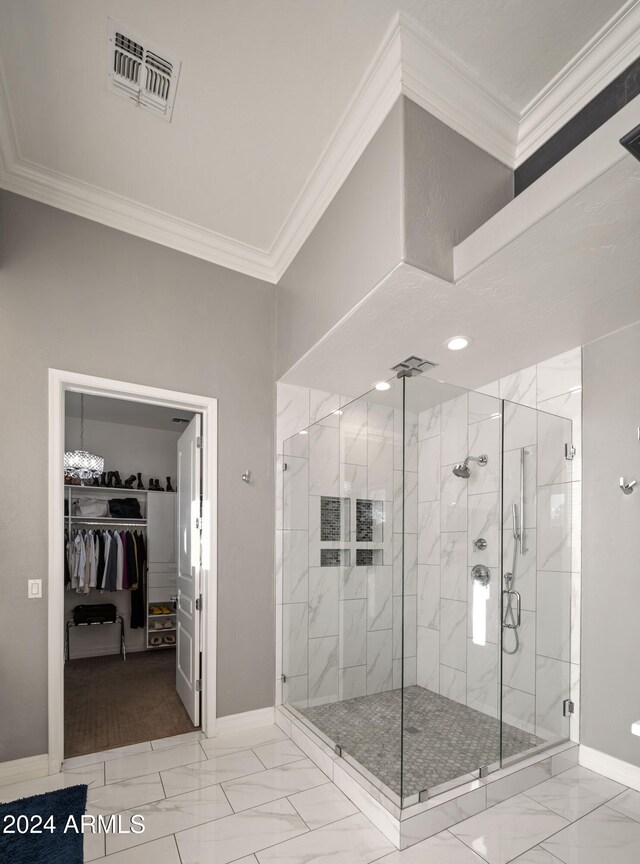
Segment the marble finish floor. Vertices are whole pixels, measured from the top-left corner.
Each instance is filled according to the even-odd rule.
[[[145,834],[85,834],[85,861],[104,860],[105,864],[337,864],[505,864],[602,864],[636,864],[640,859],[640,794],[581,767],[570,769],[399,853],[326,776],[318,770],[277,726],[267,725],[204,740],[198,732],[66,760],[62,774],[0,787],[1,802],[80,783],[89,784],[88,812],[97,815],[121,814],[124,828],[133,813],[145,816]]]
[[[396,794],[408,797],[472,772],[500,760],[500,734],[505,758],[521,753],[543,742],[534,736],[505,723],[501,725],[499,720],[420,686],[412,686],[404,688],[404,705],[400,706],[402,691],[398,689],[298,710],[323,733]],[[404,726],[402,793],[400,779],[401,707],[404,713]]]

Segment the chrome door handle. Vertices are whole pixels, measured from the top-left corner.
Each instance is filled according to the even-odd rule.
[[[515,624],[508,624],[505,619],[503,622],[503,627],[507,629],[519,629],[521,622],[521,597],[520,593],[512,589],[505,589],[502,595],[510,595],[516,598],[516,605]]]

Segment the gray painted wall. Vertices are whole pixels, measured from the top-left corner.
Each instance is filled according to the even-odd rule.
[[[513,172],[403,96],[395,105],[277,286],[277,377],[281,376],[382,280],[402,260],[443,278],[453,278],[453,247],[511,200],[513,192]]]
[[[277,292],[277,377],[281,376],[401,260],[403,247],[403,198],[402,167],[403,100],[394,106],[280,281]]]
[[[53,367],[219,398],[219,531],[218,712],[219,716],[273,705],[274,658],[273,607],[273,472],[275,288],[259,281],[8,193],[0,194],[0,475],[1,479],[0,518],[0,762],[47,752],[47,599],[26,600],[28,577],[47,576],[47,368]],[[251,486],[241,482],[240,474],[249,466],[255,479]]]
[[[638,622],[640,611],[640,487],[626,497],[618,487],[620,477],[640,480],[640,445],[637,438],[637,428],[640,421],[640,322],[583,347],[583,429],[582,638],[581,743],[640,767],[640,738],[631,735],[630,724],[640,718],[640,655],[637,644]]]
[[[404,99],[404,134],[405,240],[404,261],[450,281],[453,277],[453,248],[509,202],[513,196],[513,171],[410,100]]]

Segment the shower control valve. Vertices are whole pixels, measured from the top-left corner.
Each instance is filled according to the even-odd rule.
[[[486,549],[488,545],[486,539],[481,537],[474,540],[473,543],[474,548],[479,551],[482,551]]]
[[[484,565],[478,564],[473,567],[471,571],[472,578],[476,581],[480,582],[484,586],[488,585],[490,581],[490,573],[489,569]]]

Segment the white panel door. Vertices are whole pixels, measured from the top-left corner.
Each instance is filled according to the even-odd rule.
[[[200,676],[200,614],[196,607],[200,593],[201,561],[201,523],[200,508],[201,486],[201,449],[197,446],[201,433],[201,416],[196,414],[178,441],[177,503],[179,548],[178,561],[176,623],[177,628],[176,637],[177,652],[176,661],[176,689],[194,725],[200,725],[200,695],[195,685]]]

